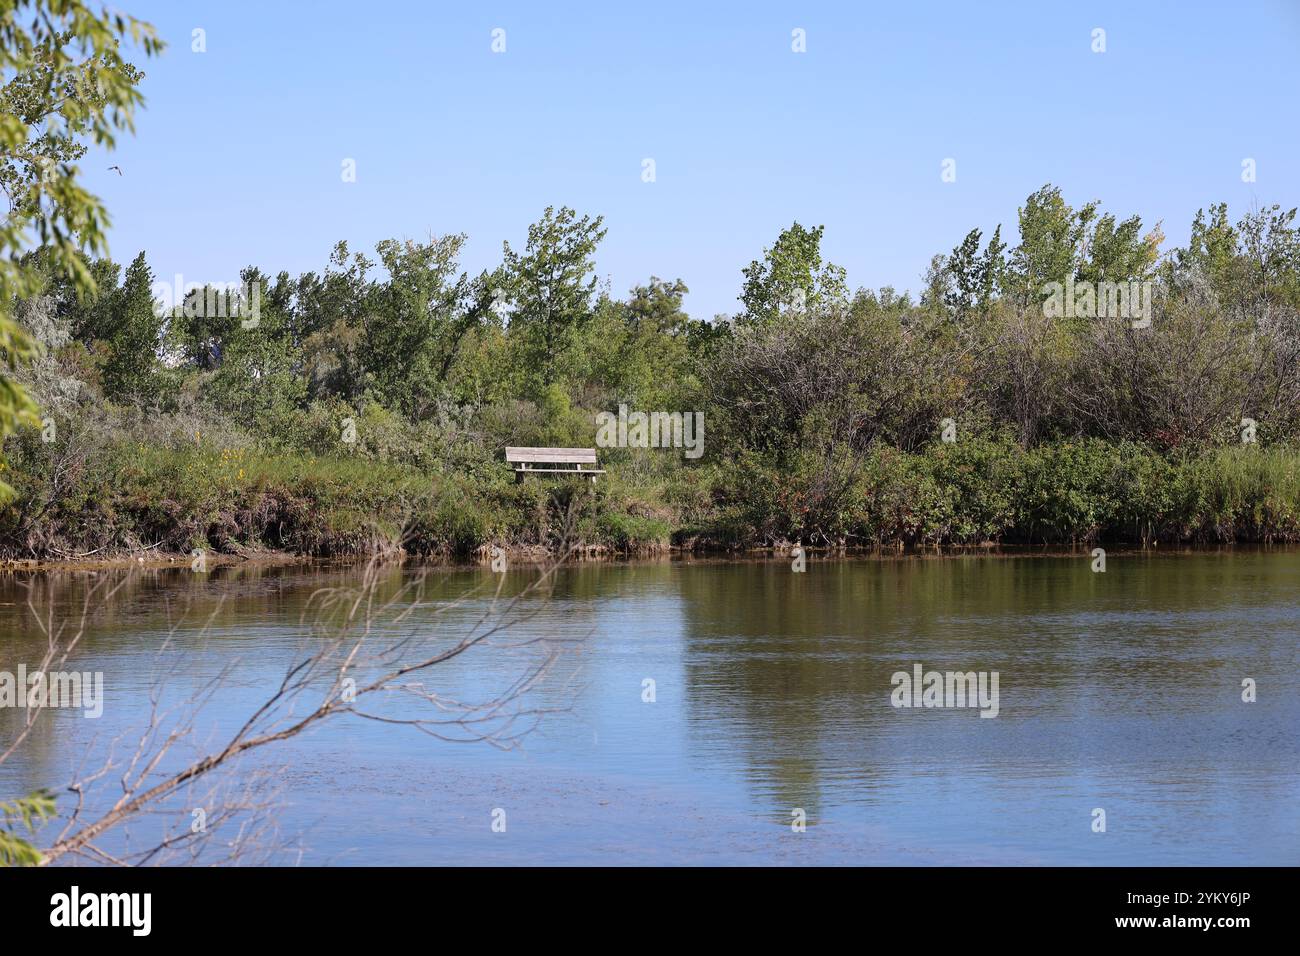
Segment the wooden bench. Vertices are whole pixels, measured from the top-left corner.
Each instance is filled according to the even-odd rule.
[[[589,477],[594,484],[597,475],[606,473],[604,469],[597,468],[597,454],[595,448],[506,447],[506,461],[515,466],[516,481],[520,483],[527,474],[538,473],[568,474]]]

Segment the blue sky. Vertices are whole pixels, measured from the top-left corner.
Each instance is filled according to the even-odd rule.
[[[605,216],[609,232],[596,261],[617,295],[652,275],[688,282],[687,310],[700,319],[735,309],[742,268],[793,221],[825,225],[824,253],[848,270],[850,285],[916,290],[930,256],[955,246],[971,227],[1014,229],[1015,211],[1026,195],[1050,180],[1075,204],[1099,198],[1108,211],[1162,222],[1169,243],[1183,242],[1196,208],[1227,200],[1234,219],[1253,204],[1300,205],[1300,0],[1081,3],[508,3],[117,0],[124,10],[155,23],[170,49],[144,66],[146,107],[111,159],[86,158],[87,182],[110,206],[112,256],[126,262],[143,248],[160,280],[235,281],[241,267],[320,271],[337,239],[368,252],[383,238],[466,232],[465,268],[475,271],[499,263],[502,239],[520,246],[528,226],[551,203]],[[1257,182],[1242,182],[1242,159],[1256,160]],[[205,30],[207,52],[191,52],[193,29]],[[790,50],[795,28],[805,30],[807,53]],[[956,182],[940,180],[945,158],[956,159]],[[491,52],[494,28],[505,29],[506,52]],[[1092,53],[1093,29],[1105,29],[1106,52]],[[345,158],[356,159],[356,183],[341,180]],[[655,183],[641,181],[645,158],[655,160]]]

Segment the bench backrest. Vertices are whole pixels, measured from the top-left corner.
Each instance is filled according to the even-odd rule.
[[[506,447],[506,461],[512,463],[597,464],[597,454],[595,448],[558,448],[536,447]]]

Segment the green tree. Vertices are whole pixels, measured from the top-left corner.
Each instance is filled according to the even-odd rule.
[[[83,257],[94,284],[95,293],[88,294],[80,290],[73,277],[66,273],[54,273],[42,253],[42,268],[49,274],[48,292],[59,300],[61,313],[69,320],[72,336],[90,348],[99,340],[107,341],[111,337],[115,319],[113,312],[116,303],[113,293],[120,285],[122,272],[120,265],[109,258],[95,258]]]
[[[981,230],[973,229],[947,259],[946,266],[950,279],[945,291],[946,304],[959,321],[968,320],[973,314],[986,314],[1005,279],[1005,245],[1001,240],[999,224],[983,253],[979,252]]]
[[[369,275],[375,264],[362,253],[351,254],[346,241],[335,244],[324,274],[306,273],[297,279],[292,288],[292,308],[285,304],[291,342],[302,351],[302,365],[309,399],[338,397],[352,404],[361,398],[369,384],[364,355],[366,314],[372,282]]]
[[[212,286],[204,286],[185,293],[180,304],[172,308],[165,322],[167,348],[187,366],[204,372],[217,370],[223,362],[229,339],[237,333],[241,319],[229,305],[224,292]]]
[[[1247,213],[1238,223],[1237,232],[1240,238],[1244,277],[1250,304],[1259,310],[1285,301],[1300,308],[1300,233],[1294,224],[1298,209],[1283,210],[1281,206],[1275,204]]]
[[[36,347],[11,314],[13,299],[38,293],[42,276],[23,256],[33,243],[44,247],[54,271],[69,274],[81,292],[93,294],[95,282],[80,253],[83,248],[102,252],[107,215],[102,203],[82,186],[76,161],[86,153],[88,141],[110,149],[119,131],[131,128],[134,109],[143,101],[137,87],[142,74],[120,56],[120,40],[130,39],[151,56],[164,46],[147,23],[75,0],[8,0],[0,5],[0,75],[7,79],[0,89],[0,188],[9,204],[0,227],[0,441],[22,423],[35,424],[35,403],[11,377],[15,365],[32,357]],[[0,481],[0,498],[13,491]]]
[[[961,244],[955,247],[947,259],[946,266],[950,279],[945,292],[946,304],[960,320],[966,318],[977,307],[977,293],[979,286],[979,249],[982,232],[978,228],[970,231]]]
[[[1060,189],[1048,184],[1029,196],[1019,211],[1020,244],[1012,251],[1010,266],[1011,285],[1023,305],[1035,305],[1042,301],[1044,286],[1053,282],[1062,283],[1077,275],[1081,249],[1090,222],[1095,218],[1098,204],[1092,201],[1076,211],[1064,201]]]
[[[113,327],[108,330],[110,353],[103,370],[104,393],[111,398],[135,397],[138,401],[152,388],[164,319],[156,309],[152,293],[153,275],[142,251],[126,270],[122,287],[106,298],[112,302]]]
[[[1118,223],[1113,214],[1104,214],[1097,219],[1088,235],[1078,271],[1078,278],[1092,282],[1122,282],[1142,280],[1149,277],[1158,260],[1159,248],[1164,238],[1158,224],[1150,233],[1142,234],[1142,220],[1136,215]]]
[[[290,317],[290,326],[294,342],[300,344],[312,335],[330,327],[339,320],[359,328],[363,322],[367,297],[371,283],[370,275],[375,263],[362,253],[351,254],[346,241],[336,243],[329,257],[329,263],[322,275],[311,272],[303,274],[295,281],[292,296],[295,304]]]
[[[1237,270],[1238,235],[1228,219],[1227,203],[1219,203],[1210,205],[1208,221],[1205,210],[1199,208],[1192,224],[1189,245],[1185,248],[1175,250],[1172,259],[1175,282],[1203,278],[1221,299],[1226,300],[1231,296]]]
[[[376,397],[383,403],[418,419],[431,413],[440,397],[463,340],[484,318],[494,303],[494,290],[499,283],[486,273],[473,279],[466,273],[457,274],[465,235],[451,235],[420,243],[385,240],[376,247],[381,263],[388,273],[388,281],[371,287],[365,325],[365,361]]]
[[[1163,237],[1158,226],[1144,236],[1140,217],[1132,216],[1119,223],[1112,214],[1099,215],[1099,202],[1092,201],[1075,210],[1063,200],[1060,189],[1049,184],[1030,195],[1019,212],[1020,244],[1011,252],[1006,284],[1021,307],[1036,306],[1042,302],[1047,284],[1076,280],[1094,282],[1121,282],[1148,278],[1155,266]]]
[[[680,278],[668,283],[652,275],[648,284],[634,287],[627,305],[629,320],[633,327],[659,333],[676,334],[682,332],[691,318],[683,309],[683,298],[690,291]]]
[[[561,356],[573,345],[578,333],[592,316],[592,298],[598,284],[593,255],[607,231],[602,228],[603,217],[578,216],[573,209],[548,207],[540,220],[529,227],[525,249],[518,253],[505,242],[503,281],[512,306],[509,330],[528,368],[532,391],[537,392],[536,385],[549,386],[556,381]]]
[[[820,247],[824,226],[807,229],[795,221],[789,229],[783,230],[772,247],[764,250],[764,259],[752,261],[743,271],[745,282],[740,298],[744,306],[743,318],[750,321],[772,320],[784,311],[798,311],[843,302],[848,298],[844,269],[829,262],[823,263]]]
[[[306,403],[307,385],[301,372],[302,354],[292,341],[289,314],[289,279],[283,272],[275,286],[269,286],[266,278],[257,268],[249,267],[241,272],[241,290],[251,297],[256,288],[258,306],[256,315],[243,314],[233,323],[222,339],[221,361],[204,392],[218,410],[238,409],[254,425],[264,416],[299,408]]]
[[[688,287],[680,279],[670,282],[652,276],[648,284],[635,286],[626,303],[601,294],[592,319],[582,334],[583,369],[577,370],[571,362],[565,368],[583,372],[588,388],[582,400],[590,406],[610,408],[622,401],[653,408],[673,408],[683,385],[691,379],[688,333],[690,319],[681,306]]]

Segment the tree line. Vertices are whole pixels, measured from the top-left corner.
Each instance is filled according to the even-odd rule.
[[[906,517],[870,532],[859,519],[891,453],[940,459],[985,451],[980,473],[1043,449],[1097,442],[1175,464],[1242,444],[1243,420],[1255,445],[1288,447],[1300,429],[1300,247],[1292,209],[1258,208],[1231,222],[1223,203],[1195,214],[1188,245],[1162,252],[1162,230],[1104,212],[1096,201],[1074,207],[1050,184],[1031,194],[1017,212],[1017,244],[974,228],[948,253],[932,257],[918,296],[888,288],[850,290],[846,270],[822,258],[823,229],[794,223],[740,273],[737,312],[705,322],[685,313],[686,283],[653,277],[620,298],[597,278],[596,254],[606,231],[603,219],[552,206],[530,227],[522,248],[505,243],[498,266],[473,275],[460,266],[464,234],[379,243],[371,256],[337,243],[324,269],[295,276],[246,268],[240,282],[260,290],[257,318],[212,306],[211,290],[192,289],[170,310],[154,300],[155,278],[143,252],[124,269],[107,258],[83,259],[99,293],[90,297],[43,250],[31,253],[24,267],[42,278],[38,292],[14,299],[14,315],[42,353],[16,375],[57,428],[87,441],[78,419],[100,434],[91,444],[187,448],[216,440],[227,453],[375,460],[496,488],[510,477],[499,456],[504,444],[593,444],[595,413],[619,407],[702,411],[708,424],[706,452],[699,463],[612,449],[619,525],[654,537],[751,543],[789,537],[838,543],[1007,536],[1013,526],[993,519],[911,531]],[[1063,284],[1088,292],[1103,284],[1146,283],[1152,314],[1144,325],[1124,315],[1060,314],[1047,300]],[[60,446],[28,431],[5,446],[33,492],[34,471]],[[473,534],[518,536],[527,521],[489,518]],[[942,447],[940,422],[950,422],[953,448]],[[951,498],[953,478],[930,476]]]

